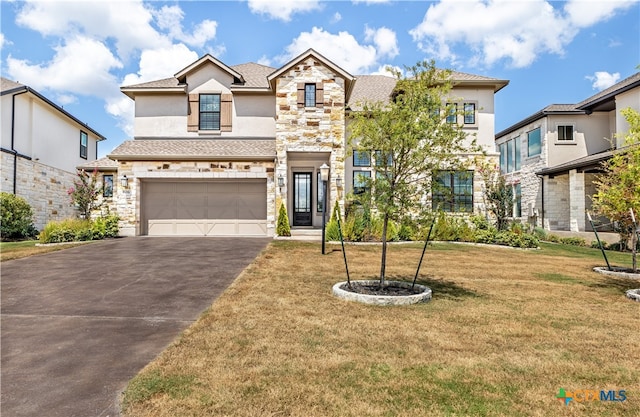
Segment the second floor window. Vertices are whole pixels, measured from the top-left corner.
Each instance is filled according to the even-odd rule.
[[[557,136],[558,141],[573,141],[574,139],[574,135],[573,126],[569,125],[560,125],[562,126],[558,126],[558,138]]]
[[[356,167],[367,167],[371,166],[371,156],[370,152],[366,151],[362,151],[354,150],[353,153],[353,166]]]
[[[220,94],[200,94],[199,99],[199,111],[200,115],[199,120],[199,130],[220,130]]]
[[[539,127],[527,133],[527,156],[529,157],[539,155],[541,152],[541,131]]]
[[[88,151],[88,136],[86,132],[82,131],[80,133],[80,157],[84,159],[87,159]]]
[[[305,84],[304,97],[304,103],[305,107],[315,107],[316,105],[316,85],[314,84]]]
[[[475,109],[476,111],[476,104],[474,103],[464,103],[464,124],[475,124],[476,122]]]
[[[450,124],[453,124],[457,122],[457,104],[453,103],[449,103],[447,106],[448,110],[448,113],[446,117],[446,122]]]

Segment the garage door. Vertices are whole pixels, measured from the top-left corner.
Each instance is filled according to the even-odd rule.
[[[229,180],[189,182],[183,181],[146,181],[142,183],[141,214],[143,225],[142,233],[155,236],[267,236],[266,209],[266,179],[254,180]]]

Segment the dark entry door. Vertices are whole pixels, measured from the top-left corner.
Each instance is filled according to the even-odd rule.
[[[308,172],[298,172],[293,174],[293,181],[294,185],[293,190],[294,195],[293,202],[293,226],[312,226],[312,206],[311,202],[312,194],[312,173]]]

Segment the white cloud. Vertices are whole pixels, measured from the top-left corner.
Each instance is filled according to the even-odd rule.
[[[503,0],[471,0],[467,1],[443,0],[436,4],[432,4],[427,11],[422,22],[409,32],[420,49],[438,59],[447,60],[456,65],[461,65],[460,59],[456,51],[460,48],[470,48],[473,55],[466,64],[474,63],[489,66],[506,59],[513,67],[519,68],[528,66],[533,63],[539,54],[548,53],[562,55],[567,44],[571,42],[580,29],[610,17],[618,11],[629,6],[629,2],[595,2],[573,1],[566,4],[563,10],[555,9],[549,2],[542,0],[519,1]]]
[[[302,32],[285,49],[285,54],[277,57],[276,61],[283,63],[312,48],[339,66],[352,74],[366,74],[373,67],[379,65],[380,58],[396,56],[398,52],[397,44],[394,32],[386,28],[376,29],[366,29],[366,42],[373,42],[373,44],[360,44],[355,37],[348,32],[344,31],[333,34],[317,27],[313,27],[311,32]]]
[[[353,5],[354,4],[357,4],[364,3],[368,5],[375,4],[391,3],[391,0],[352,0]]]
[[[331,23],[336,23],[342,20],[342,15],[338,12],[336,12],[331,19]]]
[[[13,43],[6,39],[3,33],[0,33],[0,49],[1,49],[6,45],[10,45]]]
[[[632,7],[639,0],[611,0],[607,1],[597,0],[570,0],[565,4],[564,9],[567,15],[568,21],[574,26],[580,28],[588,27],[601,21],[607,20],[615,15],[619,11]]]
[[[66,44],[54,48],[55,54],[51,61],[45,64],[32,64],[26,60],[16,59],[10,56],[6,59],[7,73],[13,78],[38,90],[52,90],[61,93],[69,93],[102,97],[110,95],[118,88],[118,79],[109,71],[122,68],[122,64],[102,42],[80,35],[76,35],[67,40]]]
[[[592,81],[592,88],[599,91],[603,90],[617,83],[620,79],[620,73],[613,73],[613,74],[603,71],[596,71],[593,76],[586,76],[585,78]]]
[[[396,33],[392,30],[385,27],[382,27],[378,29],[372,29],[367,27],[365,30],[365,40],[370,42],[373,41],[377,48],[378,54],[389,58],[393,58],[399,54],[399,49],[398,47]]]
[[[374,71],[369,74],[372,75],[383,75],[387,76],[394,77],[394,73],[391,70],[396,71],[400,73],[403,76],[404,72],[402,68],[398,66],[388,65],[380,65],[377,70]]]
[[[258,64],[267,66],[271,66],[272,64],[272,60],[270,59],[265,55],[263,55],[257,62]]]
[[[182,21],[184,17],[184,13],[179,6],[164,6],[154,13],[159,28],[167,30],[170,36],[174,39],[196,47],[202,47],[206,42],[215,38],[217,30],[217,22],[206,19],[196,25],[192,34],[184,33],[182,26]]]
[[[260,14],[267,15],[269,18],[282,20],[287,22],[291,20],[291,15],[298,13],[305,13],[321,9],[321,6],[318,0],[249,0],[248,5],[251,12],[255,14]]]

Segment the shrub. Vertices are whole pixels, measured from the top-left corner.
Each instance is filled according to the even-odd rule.
[[[435,240],[450,241],[463,241],[474,242],[474,231],[464,219],[451,216],[447,216],[444,212],[439,213],[432,234],[432,238]]]
[[[552,234],[547,234],[546,239],[546,241],[553,243],[560,243],[560,237],[556,235]]]
[[[283,202],[279,209],[277,225],[276,230],[277,235],[282,236],[291,236],[289,221],[286,209]]]
[[[417,227],[415,224],[411,223],[409,219],[406,219],[402,221],[397,234],[399,240],[404,241],[410,241],[415,240],[418,235]]]
[[[382,241],[383,227],[383,219],[379,217],[375,217],[372,221],[368,229],[370,239],[378,241]],[[395,222],[389,219],[387,226],[387,241],[398,241],[398,228]]]
[[[340,232],[338,222],[338,217],[340,216],[339,205],[336,200],[332,213],[331,217],[329,221],[326,225],[325,232],[325,241],[336,241],[340,240]]]
[[[560,243],[568,245],[577,246],[586,246],[586,242],[584,238],[576,237],[563,237],[565,238],[560,238]]]
[[[0,195],[0,239],[21,239],[35,237],[38,233],[33,224],[33,213],[32,209],[28,203],[24,198],[8,193],[2,192]]]
[[[600,245],[598,242],[598,240],[593,240],[590,245],[591,248],[600,249]],[[603,241],[600,241],[601,244],[603,249],[608,249],[608,247],[607,242]]]
[[[100,217],[94,220],[80,219],[68,219],[60,221],[53,221],[48,223],[39,235],[40,242],[45,243],[57,243],[77,241],[99,240],[105,238],[116,237],[118,234],[118,216],[113,214],[105,217]]]
[[[547,233],[545,229],[540,227],[535,227],[533,230],[533,235],[540,240],[546,240],[547,238]]]
[[[475,215],[471,217],[471,223],[475,226],[476,230],[489,230],[491,226],[489,221],[485,216],[479,215]]]

